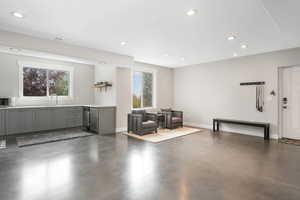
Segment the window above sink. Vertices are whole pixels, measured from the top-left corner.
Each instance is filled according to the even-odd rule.
[[[29,62],[19,61],[19,96],[26,98],[42,98],[56,96],[64,98],[73,98],[73,71],[74,71],[73,67],[65,66],[51,65],[53,64],[35,63]]]

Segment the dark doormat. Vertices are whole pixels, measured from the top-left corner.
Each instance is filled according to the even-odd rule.
[[[280,143],[289,144],[300,146],[300,140],[289,139],[287,138],[283,138],[279,140]]]
[[[47,143],[66,140],[77,138],[91,136],[95,134],[90,133],[80,130],[65,130],[63,131],[58,131],[45,133],[41,133],[33,135],[23,136],[16,137],[18,147],[21,147],[34,145]]]

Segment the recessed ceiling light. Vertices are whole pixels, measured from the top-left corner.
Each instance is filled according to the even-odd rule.
[[[195,15],[197,12],[197,10],[196,9],[192,9],[188,11],[187,10],[186,15],[191,16]]]
[[[121,41],[121,45],[124,46],[127,44],[124,40],[122,43]]]
[[[241,47],[243,49],[247,49],[249,47],[245,44],[242,44]]]
[[[168,54],[164,54],[165,57],[168,57],[170,55]]]
[[[231,41],[237,38],[235,37],[237,36],[232,35],[228,37],[227,40]]]
[[[185,61],[185,58],[183,57],[180,58],[181,61]]]
[[[16,17],[17,18],[24,18],[24,15],[22,13],[16,12],[11,12],[12,16]]]
[[[233,53],[233,56],[236,57],[239,55],[237,53]]]

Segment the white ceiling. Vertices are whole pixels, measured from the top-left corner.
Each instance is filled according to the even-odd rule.
[[[255,54],[300,46],[300,0],[294,0],[170,0],[53,0],[49,1],[27,0],[0,0],[0,29],[17,32],[43,38],[52,39],[56,37],[64,37],[63,42],[109,51],[132,56],[138,61],[170,67],[175,67],[231,58],[234,52],[241,56]],[[11,11],[18,11],[25,15],[24,19],[12,18]],[[193,16],[188,16],[184,13],[190,9],[197,9],[198,13]],[[238,37],[233,41],[228,41],[227,37],[232,34]],[[241,49],[240,44],[247,44],[249,49]],[[128,43],[124,46],[119,45],[123,41]],[[184,62],[180,59],[184,57]]]

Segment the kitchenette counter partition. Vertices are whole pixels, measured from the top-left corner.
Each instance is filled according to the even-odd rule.
[[[27,106],[5,107],[0,107],[0,135],[6,135],[30,133],[71,128],[80,127],[90,130],[99,134],[108,134],[115,133],[116,129],[116,106],[81,105],[50,105],[48,106]],[[88,110],[88,113],[85,111]]]

